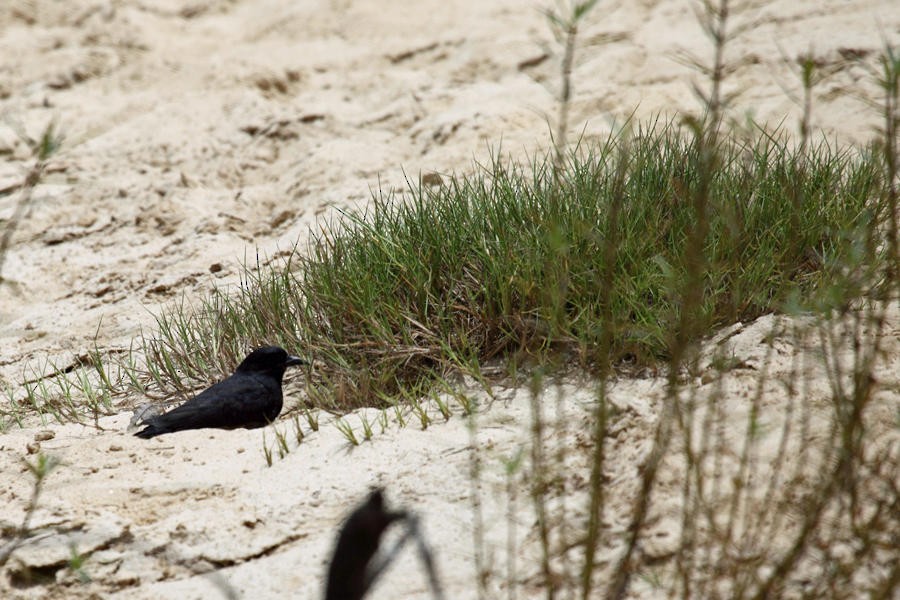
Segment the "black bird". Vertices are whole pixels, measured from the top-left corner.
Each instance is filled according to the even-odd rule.
[[[253,351],[243,360],[230,377],[208,388],[193,398],[167,413],[147,418],[143,423],[148,426],[134,434],[139,437],[147,439],[163,434],[190,429],[213,428],[229,429],[262,427],[273,421],[280,413],[283,405],[282,378],[287,367],[306,363],[303,359],[290,355],[282,348],[275,346],[266,346]]]
[[[370,562],[378,549],[381,536],[392,522],[408,518],[404,511],[390,512],[385,509],[383,495],[379,488],[371,493],[366,501],[351,514],[340,531],[329,569],[325,600],[361,600],[377,574],[372,572]]]

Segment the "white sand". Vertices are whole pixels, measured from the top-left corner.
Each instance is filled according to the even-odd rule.
[[[403,188],[405,174],[463,172],[498,148],[519,158],[547,146],[556,109],[560,57],[536,2],[455,0],[400,1],[36,0],[3,4],[0,17],[0,190],[21,180],[30,162],[17,128],[35,137],[55,118],[67,139],[13,239],[0,286],[0,383],[14,386],[48,359],[64,367],[97,343],[103,350],[124,349],[169,301],[199,297],[212,286],[236,282],[240,262],[289,250],[319,218],[329,219],[335,208],[362,207],[373,189]],[[197,431],[143,441],[125,433],[129,413],[100,419],[101,427],[30,423],[0,435],[0,523],[20,522],[32,483],[20,461],[39,430],[55,432],[41,449],[66,461],[48,479],[33,525],[54,524],[59,535],[21,547],[0,576],[0,597],[209,598],[221,584],[248,598],[318,598],[336,526],[373,484],[385,484],[389,503],[416,510],[438,558],[448,598],[475,598],[469,430],[458,412],[446,424],[438,415],[428,431],[392,424],[354,449],[323,414],[321,428],[267,468],[261,431]],[[870,72],[883,40],[900,41],[900,3],[893,0],[782,0],[758,6],[740,19],[759,23],[728,46],[728,58],[736,67],[726,89],[743,91],[729,114],[797,129],[800,90],[795,58],[811,47],[830,75],[815,92],[813,125],[846,144],[869,141],[881,117],[863,100],[880,98]],[[569,135],[604,136],[615,120],[698,109],[690,84],[703,79],[674,58],[686,51],[708,60],[711,49],[685,0],[601,3],[579,37]],[[508,508],[503,463],[530,440],[528,393],[499,388],[497,401],[480,417],[478,440],[483,471],[482,496],[491,597],[505,594]],[[621,410],[607,470],[612,533],[622,533],[630,514],[639,469],[646,461],[665,388],[661,378],[616,381],[612,397]],[[552,441],[569,445],[564,509],[570,528],[583,522],[592,384],[568,382],[562,388],[568,435]],[[537,597],[537,539],[523,471],[518,472],[515,516],[520,597]],[[655,547],[643,551],[663,558],[678,538],[679,467],[674,457],[655,503]],[[874,418],[887,442],[897,398],[899,316],[892,311]],[[13,570],[65,562],[70,541],[90,557],[84,567],[94,582],[81,585],[63,568],[55,585],[10,587]],[[376,589],[373,598],[426,598],[427,584],[409,549]],[[741,440],[756,373],[735,368],[725,384],[729,434]],[[743,328],[731,341],[744,361],[761,360],[770,318]],[[788,400],[782,385],[765,389],[768,444],[775,445]],[[772,369],[789,375],[793,356],[815,356],[816,347],[785,343]],[[828,385],[820,368],[809,372],[811,402],[826,414]],[[12,216],[17,194],[0,197],[0,219]],[[607,567],[622,547],[619,536],[599,556]],[[655,597],[646,580],[635,580],[634,597]],[[346,417],[360,431],[360,413]],[[293,436],[289,420],[277,427]],[[557,391],[548,389],[549,413]]]

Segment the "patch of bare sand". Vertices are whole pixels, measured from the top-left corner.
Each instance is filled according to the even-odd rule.
[[[337,525],[371,485],[386,485],[391,503],[410,508],[422,516],[424,534],[435,551],[448,598],[474,598],[472,448],[477,448],[480,471],[478,496],[484,521],[483,548],[491,597],[505,593],[509,528],[513,528],[517,581],[525,598],[543,596],[537,582],[539,554],[534,511],[527,494],[534,471],[529,463],[532,413],[527,390],[498,387],[491,402],[475,389],[468,392],[481,403],[476,439],[458,411],[445,423],[434,405],[428,408],[434,423],[423,432],[409,409],[402,428],[392,413],[384,426],[377,410],[361,411],[345,417],[362,440],[364,418],[373,425],[373,439],[353,448],[324,414],[316,432],[301,418],[305,439],[298,445],[290,421],[275,426],[288,437],[290,453],[279,458],[272,431],[193,431],[142,441],[124,432],[128,415],[100,419],[105,432],[77,425],[52,426],[55,438],[42,442],[42,450],[66,461],[49,478],[33,525],[52,535],[17,549],[5,572],[14,582],[23,577],[27,566],[56,580],[50,591],[63,597],[87,597],[99,593],[144,598],[206,598],[228,589],[242,597],[318,597]],[[720,489],[726,489],[737,469],[749,413],[755,401],[762,404],[754,478],[759,484],[744,511],[766,515],[764,493],[786,421],[794,428],[784,451],[784,471],[826,469],[824,444],[830,424],[830,392],[814,343],[797,346],[776,319],[765,318],[736,328],[709,346],[703,373],[715,370],[713,352],[724,348],[735,365],[720,382],[704,384],[702,374],[694,384],[699,398],[720,409],[723,446]],[[664,411],[665,378],[616,380],[611,387],[612,412],[603,482],[607,495],[599,579],[605,581],[623,546],[643,470],[647,464],[657,420]],[[591,383],[570,381],[548,386],[542,400],[547,427],[544,439],[550,456],[563,447],[562,477],[548,501],[553,518],[552,537],[575,535],[584,522],[592,442],[588,433],[596,395]],[[678,545],[682,525],[683,433],[676,432],[671,453],[664,459],[641,554],[649,569],[662,569]],[[407,551],[383,579],[373,598],[425,597],[428,584],[412,552]],[[873,405],[870,431],[887,446],[900,441],[891,417],[897,393],[881,392]],[[10,524],[20,515],[30,492],[30,479],[20,467],[18,476],[4,479],[2,520]],[[889,330],[895,338],[885,347],[890,357],[875,373],[887,388],[897,385],[899,312],[892,310]],[[13,472],[34,430],[7,432],[0,451],[6,473]],[[95,582],[81,585],[65,567],[70,543],[92,556],[84,566]],[[786,379],[798,377],[797,363],[807,384],[802,402],[783,391]],[[757,398],[758,375],[771,350],[783,356],[769,365],[767,383]],[[646,570],[630,597],[655,597]],[[27,585],[6,591],[22,597],[39,597],[47,588]],[[522,451],[525,460],[508,487],[506,464]],[[890,567],[891,554],[881,554],[873,569]],[[264,443],[274,451],[271,468],[263,455]],[[763,540],[767,551],[780,544],[778,536]],[[725,513],[729,497],[722,495],[716,508]],[[799,425],[802,411],[809,412],[806,431]]]
[[[22,380],[24,366],[49,358],[65,365],[96,342],[103,348],[125,348],[159,308],[178,296],[195,297],[214,284],[235,283],[240,259],[286,251],[334,207],[362,206],[373,188],[403,188],[406,173],[464,171],[492,145],[520,157],[548,144],[548,121],[555,120],[558,56],[548,54],[549,35],[538,5],[501,1],[359,2],[344,0],[175,1],[36,0],[0,8],[0,188],[16,184],[30,163],[17,129],[36,137],[49,121],[57,118],[68,139],[13,239],[0,287],[0,377],[7,386]],[[439,558],[449,597],[473,597],[474,573],[467,428],[458,416],[422,432],[394,425],[353,451],[328,424],[270,468],[264,466],[261,432],[194,432],[145,443],[124,433],[127,414],[100,419],[104,430],[59,424],[8,430],[0,440],[3,523],[19,522],[31,484],[19,461],[39,428],[56,432],[42,447],[66,461],[49,478],[34,525],[49,525],[91,556],[85,568],[95,583],[78,586],[60,566],[59,544],[20,549],[19,560],[63,584],[11,587],[7,568],[3,595],[85,597],[93,593],[172,598],[209,597],[221,581],[252,597],[317,597],[331,540],[342,516],[376,483],[388,484],[388,501],[417,509]],[[900,36],[900,4],[886,0],[803,0],[754,6],[746,17],[759,25],[729,45],[730,89],[742,89],[732,113],[793,127],[798,119],[796,57],[811,47],[831,74],[817,91],[813,124],[847,142],[867,141],[880,117],[861,99],[879,97],[869,72],[882,41]],[[698,75],[672,58],[682,50],[709,57],[709,47],[686,1],[668,0],[603,6],[582,32],[574,80],[571,135],[603,136],[614,119],[696,110],[690,86]],[[478,442],[484,453],[484,507],[489,566],[502,574],[507,523],[502,464],[529,439],[527,396],[510,390],[483,415]],[[661,382],[651,379],[617,382],[613,392],[623,409],[609,464],[614,532],[626,522],[637,471],[646,459],[662,392]],[[536,595],[534,522],[521,480],[516,521],[521,540],[519,560],[525,595]],[[374,597],[422,597],[426,584],[407,553],[380,586]],[[591,405],[591,386],[567,385],[564,406],[571,423],[585,422]],[[577,524],[583,496],[586,454],[573,451],[568,506]],[[734,432],[740,432],[751,375],[737,370],[725,398],[735,405]],[[661,489],[659,511],[677,511],[678,486],[675,475]],[[766,391],[765,404],[774,416],[787,400],[777,387]],[[662,524],[658,554],[664,561],[674,525]],[[14,210],[15,194],[0,197],[0,218],[8,219]],[[893,347],[884,381],[896,381],[897,347]],[[887,430],[896,393],[882,393]],[[652,598],[653,589],[638,581],[634,594]],[[606,565],[621,547],[612,545],[601,556]]]

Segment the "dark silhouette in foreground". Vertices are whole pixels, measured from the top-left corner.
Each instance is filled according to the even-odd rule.
[[[377,579],[397,556],[403,544],[411,538],[416,541],[420,557],[426,569],[434,598],[439,599],[443,597],[430,554],[418,528],[418,518],[405,511],[389,511],[385,509],[382,489],[376,489],[369,496],[366,501],[351,514],[343,526],[339,534],[328,573],[325,600],[361,600]],[[406,531],[389,552],[379,561],[372,561],[379,547],[381,536],[390,525],[398,520],[406,524]]]
[[[302,359],[290,355],[282,348],[275,346],[266,346],[253,351],[241,363],[230,377],[210,387],[178,407],[164,414],[147,417],[142,423],[148,426],[134,434],[145,439],[163,434],[192,429],[211,428],[229,429],[262,427],[273,421],[280,413],[283,405],[282,378],[287,367],[306,363]]]

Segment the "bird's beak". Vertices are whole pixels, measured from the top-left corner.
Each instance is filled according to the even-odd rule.
[[[309,363],[307,361],[297,356],[289,355],[287,359],[284,363],[286,367],[289,366],[304,365]]]

